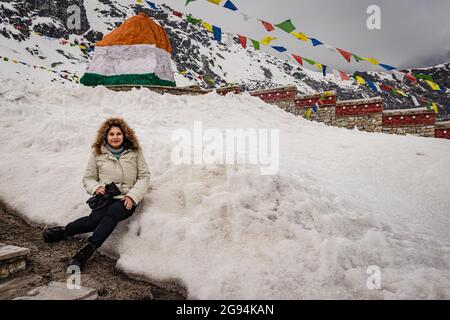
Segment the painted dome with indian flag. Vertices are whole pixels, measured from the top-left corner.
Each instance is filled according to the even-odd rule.
[[[174,74],[172,70],[171,61],[171,56],[172,48],[167,35],[163,28],[144,13],[139,14],[126,20],[126,21],[110,33],[104,36],[102,40],[96,43],[93,58],[86,71],[80,81],[83,85],[89,86],[106,85],[146,85],[175,86]]]

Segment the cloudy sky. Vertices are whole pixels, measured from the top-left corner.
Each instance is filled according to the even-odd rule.
[[[286,47],[291,52],[320,62],[333,68],[337,68],[350,72],[382,69],[367,62],[349,64],[340,55],[328,51],[324,46],[312,47],[311,42],[303,42],[278,29],[268,33],[257,19],[265,20],[275,24],[290,18],[296,27],[296,30],[330,45],[352,52],[362,57],[372,57],[386,64],[401,68],[424,67],[450,61],[450,0],[280,0],[231,0],[240,11],[234,12],[203,0],[197,0],[185,7],[185,0],[153,0],[158,4],[164,3],[179,11],[190,13],[195,17],[221,27],[224,31],[241,34],[260,40],[268,34],[279,38],[271,44]],[[381,11],[381,30],[369,30],[366,23],[369,17],[366,12],[369,5],[378,5]],[[253,18],[246,22],[238,12],[246,13]],[[272,53],[273,49],[266,49]]]

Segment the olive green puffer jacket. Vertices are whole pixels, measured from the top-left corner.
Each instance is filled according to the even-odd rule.
[[[98,187],[103,186],[109,183],[114,182],[122,193],[114,198],[121,199],[127,196],[131,198],[136,205],[140,202],[149,188],[150,180],[150,172],[141,150],[135,151],[125,148],[118,161],[107,148],[103,145],[101,148],[101,155],[96,155],[92,151],[87,165],[83,179],[83,184],[88,194],[94,195]]]

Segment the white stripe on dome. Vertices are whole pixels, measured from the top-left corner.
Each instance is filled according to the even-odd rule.
[[[171,65],[171,58],[170,53],[153,45],[147,44],[140,44],[136,45],[126,45],[100,46],[95,48],[93,59],[86,71],[88,73],[93,73],[106,76],[129,74],[143,74],[154,73],[162,80],[174,81],[174,76]]]

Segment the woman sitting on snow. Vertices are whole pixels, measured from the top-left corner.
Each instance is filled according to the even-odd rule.
[[[103,123],[97,132],[97,136],[83,179],[83,185],[88,193],[96,197],[89,199],[104,201],[93,209],[90,215],[76,220],[63,227],[46,228],[43,232],[43,237],[46,242],[56,242],[75,235],[90,232],[94,232],[81,246],[69,262],[69,266],[77,266],[81,269],[97,248],[101,246],[115,228],[119,221],[129,218],[133,213],[149,187],[150,173],[137,139],[134,132],[122,118],[110,118]],[[105,202],[107,187],[117,185],[117,194]]]

